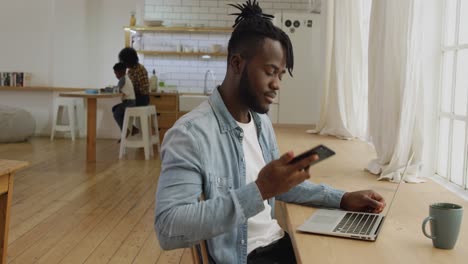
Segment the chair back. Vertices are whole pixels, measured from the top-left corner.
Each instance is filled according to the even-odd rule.
[[[192,257],[194,264],[209,264],[208,252],[206,242],[205,240],[200,240],[199,244],[195,245],[191,248],[192,256]],[[202,193],[200,197],[200,201],[204,201],[205,197],[203,193]]]

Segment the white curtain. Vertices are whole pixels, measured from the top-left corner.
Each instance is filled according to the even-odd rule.
[[[422,5],[422,0],[373,0],[370,24],[369,49],[369,135],[377,154],[377,159],[371,161],[368,166],[368,170],[375,174],[380,174],[380,179],[386,179],[397,183],[401,178],[401,173],[411,155],[415,155],[405,180],[411,182],[423,182],[418,176],[419,165],[422,157],[423,137],[423,95],[421,70],[422,30],[421,15]]]
[[[315,129],[306,131],[310,133],[319,133],[323,135],[333,135],[340,138],[349,139],[357,137],[362,139],[366,138],[367,126],[367,63],[365,59],[363,40],[367,39],[363,34],[363,30],[362,26],[363,16],[361,6],[363,0],[343,1],[328,0],[330,1],[324,1],[325,7],[326,31],[324,83],[320,120]]]

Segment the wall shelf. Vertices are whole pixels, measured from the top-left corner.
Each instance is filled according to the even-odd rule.
[[[211,52],[186,52],[166,51],[158,51],[142,50],[138,50],[137,52],[144,55],[155,56],[163,55],[176,56],[195,56],[199,57],[205,55],[207,55],[213,57],[226,57],[228,53],[220,52],[213,53]]]
[[[130,47],[131,43],[132,33],[136,32],[143,33],[155,32],[182,33],[209,33],[224,34],[228,34],[232,33],[233,29],[229,27],[166,27],[162,26],[152,27],[138,26],[130,27],[126,26],[128,27],[124,27],[125,35],[125,47]],[[216,56],[227,56],[225,55],[213,55]],[[185,56],[182,54],[176,54],[179,55]],[[171,55],[176,55],[174,54],[168,54]],[[196,55],[198,54],[193,54]],[[191,55],[186,55],[189,56]]]
[[[179,32],[181,33],[186,32],[191,33],[189,32],[196,33],[232,33],[233,29],[229,27],[163,27],[165,26],[153,27],[135,26],[133,27],[124,27],[124,30],[128,31],[145,32]]]

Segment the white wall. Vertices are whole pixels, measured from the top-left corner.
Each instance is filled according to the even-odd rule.
[[[90,56],[89,66],[93,74],[92,86],[98,87],[102,87],[108,84],[115,84],[116,80],[112,68],[118,60],[118,53],[124,46],[124,34],[123,27],[129,24],[130,14],[131,11],[139,10],[140,14],[143,4],[143,0],[88,0],[87,12],[88,14],[88,34],[90,49]],[[136,19],[140,22],[142,19]]]
[[[83,0],[54,0],[53,24],[49,29],[53,38],[53,42],[50,47],[52,56],[52,62],[50,70],[52,75],[52,80],[51,85],[62,87],[89,87],[90,83],[88,77],[90,72],[88,65],[88,44],[87,15],[86,8],[87,2]]]
[[[52,44],[50,25],[52,24],[54,0],[48,0],[32,1],[28,0],[17,0],[13,1],[0,1],[0,34],[1,38],[0,53],[0,71],[23,71],[33,73],[34,84],[39,85],[47,85],[51,83],[50,68],[51,60],[52,56],[50,47]]]
[[[136,10],[138,18],[142,17],[144,0],[40,0],[34,1],[22,0],[0,1],[0,32],[2,42],[0,50],[0,71],[23,71],[32,73],[31,86],[46,86],[98,88],[117,83],[112,68],[117,59],[118,52],[124,45],[124,37],[123,26],[128,25],[130,12]],[[8,105],[17,105],[27,110],[33,114],[37,122],[36,133],[41,134],[47,134],[50,129],[52,105],[52,94],[45,92],[28,93],[24,92],[2,92],[0,103]],[[112,117],[111,108],[119,99],[108,99],[98,101],[98,137],[111,138],[119,137],[119,130]],[[36,106],[49,107],[46,111],[38,111]]]
[[[68,0],[64,1],[50,0],[31,1],[23,0],[16,1],[2,1],[0,5],[0,33],[2,40],[0,51],[0,71],[18,71],[31,72],[32,80],[31,85],[40,86],[54,86],[52,85],[77,87],[84,84],[80,79],[85,74],[83,56],[85,52],[82,42],[86,41],[84,23],[85,19],[84,6],[85,2]],[[36,120],[36,134],[47,135],[50,131],[53,95],[49,92],[25,92],[1,91],[0,103],[6,105],[20,107],[30,112]]]
[[[49,85],[71,87],[102,87],[109,83],[115,83],[112,67],[117,60],[118,51],[124,46],[124,39],[123,26],[128,25],[131,11],[138,11],[140,18],[142,12],[143,0],[42,0],[36,1],[17,0],[13,1],[1,1],[0,6],[0,33],[2,37],[2,43],[0,51],[0,71],[24,71],[33,73],[32,85],[39,86],[45,86]]]
[[[141,16],[141,12],[142,0],[87,0],[86,13],[87,11],[87,19],[88,59],[87,68],[89,69],[88,80],[90,87],[102,88],[108,85],[115,85],[117,81],[112,69],[115,63],[118,62],[118,53],[124,46],[124,34],[123,27],[129,24],[130,14],[131,11],[138,11],[138,21]],[[97,136],[101,138],[116,138],[120,137],[119,129],[112,116],[111,110],[112,106],[118,103],[119,99],[104,99],[98,101],[97,126]]]

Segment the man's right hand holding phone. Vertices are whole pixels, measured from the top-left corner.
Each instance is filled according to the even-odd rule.
[[[311,163],[319,159],[318,154],[313,154],[295,163],[291,163],[294,157],[293,151],[291,151],[284,154],[278,159],[271,162],[260,170],[256,183],[264,200],[271,198],[275,196],[286,192],[310,177],[308,169]]]

